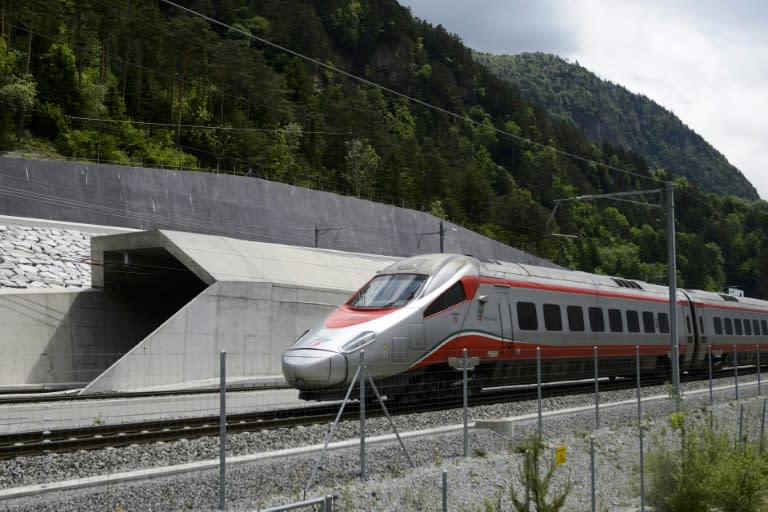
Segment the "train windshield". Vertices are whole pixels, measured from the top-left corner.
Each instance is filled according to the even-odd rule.
[[[348,306],[358,308],[384,308],[404,306],[414,298],[427,279],[427,275],[411,274],[391,274],[376,276],[347,303]]]

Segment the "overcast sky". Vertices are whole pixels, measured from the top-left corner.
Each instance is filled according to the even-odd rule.
[[[687,125],[701,135],[746,175],[763,199],[768,199],[768,98],[768,1],[761,0],[473,0],[399,0],[401,4],[410,7],[414,15],[460,36],[466,45],[480,51],[503,54],[539,51],[555,54],[581,65],[603,78],[645,95],[674,113]]]

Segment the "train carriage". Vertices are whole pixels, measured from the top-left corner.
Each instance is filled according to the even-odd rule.
[[[536,382],[536,360],[539,353],[544,381],[594,377],[594,357],[597,350],[601,376],[623,376],[636,374],[636,346],[640,351],[642,373],[668,373],[671,366],[669,288],[648,283],[580,272],[495,261],[483,261],[464,255],[437,254],[415,256],[394,264],[380,272],[317,327],[306,332],[283,356],[283,370],[287,383],[299,389],[304,399],[323,399],[343,397],[359,364],[361,349],[366,351],[366,367],[383,393],[393,397],[443,394],[457,388],[461,374],[449,368],[448,358],[461,357],[464,349],[480,362],[472,373],[472,388]],[[675,302],[681,371],[706,369],[710,352],[716,366],[733,363],[735,345],[739,363],[755,362],[756,346],[768,343],[768,302],[694,290],[679,290]]]

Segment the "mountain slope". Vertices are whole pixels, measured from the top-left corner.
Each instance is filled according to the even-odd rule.
[[[738,169],[729,163],[726,158],[673,114],[645,96],[634,94],[623,87],[601,79],[580,65],[571,63],[557,56],[541,53],[527,53],[501,56],[478,53],[476,59],[488,66],[494,73],[518,87],[523,94],[546,108],[553,117],[577,124],[596,142],[606,141],[632,150],[644,156],[652,167],[663,168],[675,175],[685,177],[705,190],[719,194],[730,194],[750,200],[759,199],[756,190]]]

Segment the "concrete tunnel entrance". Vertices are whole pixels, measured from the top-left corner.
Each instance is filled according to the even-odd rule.
[[[104,293],[111,299],[118,302],[126,314],[136,315],[140,318],[141,332],[137,332],[138,338],[135,343],[138,343],[187,304],[209,286],[163,247],[118,250],[103,252]]]
[[[163,247],[152,247],[103,252],[103,284],[101,291],[103,314],[103,337],[97,348],[92,346],[93,351],[102,353],[95,358],[101,360],[100,364],[93,365],[89,381],[95,378],[137,346],[209,286]],[[83,359],[95,357],[86,353]]]
[[[92,283],[114,307],[107,308],[115,314],[106,322],[114,336],[103,338],[116,355],[114,362],[82,389],[81,394],[211,388],[219,384],[219,355],[224,350],[227,355],[227,381],[232,386],[272,385],[282,383],[281,353],[305,330],[320,321],[376,272],[398,258],[274,244],[189,233],[160,230],[92,238],[92,261],[104,263],[92,267]]]

